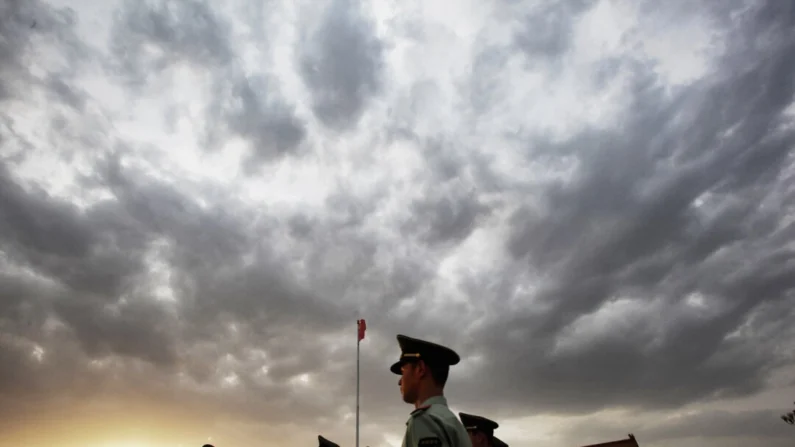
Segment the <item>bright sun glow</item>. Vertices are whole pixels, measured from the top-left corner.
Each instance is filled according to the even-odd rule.
[[[161,445],[155,445],[150,443],[139,441],[108,441],[97,444],[92,447],[161,447]],[[177,447],[176,445],[173,447]]]
[[[140,442],[119,442],[115,441],[111,442],[103,443],[96,446],[98,447],[150,447]]]

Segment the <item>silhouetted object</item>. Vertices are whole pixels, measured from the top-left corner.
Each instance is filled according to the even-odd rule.
[[[582,447],[640,447],[636,440],[633,434],[629,434],[627,439],[625,439],[603,443],[587,445]]]
[[[318,435],[318,437],[319,447],[340,447],[339,445],[327,439],[320,435]]]
[[[205,444],[201,447],[214,447],[214,446],[209,444]]]
[[[509,447],[509,445],[500,439],[495,436],[492,440],[493,447]]]
[[[460,356],[450,348],[434,343],[398,334],[397,339],[401,353],[399,360],[390,367],[390,371],[399,376],[398,383],[403,401],[415,407],[408,419],[402,445],[406,447],[472,447],[469,435],[461,422],[450,409],[444,393],[444,388],[447,381],[451,366],[460,363]]]
[[[366,321],[360,318],[357,322],[357,364],[356,369],[357,373],[356,378],[356,428],[355,447],[360,447],[360,342],[365,338],[366,326]]]
[[[498,423],[485,417],[476,415],[459,412],[459,416],[465,428],[469,431],[480,431],[492,437],[494,432],[499,426]]]
[[[499,427],[498,423],[485,417],[476,415],[459,412],[459,416],[461,421],[468,433],[473,447],[494,447],[494,431]]]
[[[460,360],[460,356],[450,348],[426,341],[398,334],[397,338],[401,351],[401,355],[398,361],[390,366],[390,371],[397,375],[402,375],[401,368],[404,364],[423,360],[426,364],[440,367],[449,373],[449,367],[458,364]],[[445,374],[443,382],[448,378]]]
[[[785,421],[787,423],[791,425],[795,425],[795,410],[787,413],[783,415],[781,415],[781,419]]]

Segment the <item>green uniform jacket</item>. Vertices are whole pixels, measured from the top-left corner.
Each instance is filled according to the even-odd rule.
[[[427,400],[418,408],[412,412],[408,421],[402,447],[472,447],[470,439],[466,430],[461,422],[448,407],[446,398],[442,396],[436,396]]]

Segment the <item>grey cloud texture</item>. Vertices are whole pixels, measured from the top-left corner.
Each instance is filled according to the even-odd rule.
[[[640,445],[656,445],[671,446],[691,443],[694,445],[706,443],[711,438],[717,439],[723,445],[737,446],[761,443],[765,445],[784,446],[791,442],[791,432],[785,424],[779,424],[770,417],[776,415],[770,411],[751,410],[736,412],[717,410],[706,412],[689,412],[636,424],[632,429]],[[597,442],[626,438],[627,424],[616,424],[595,418],[589,418],[567,425],[565,438],[569,445],[577,445],[585,437],[590,438]]]
[[[516,46],[523,52],[532,63],[538,63],[539,59],[543,60],[557,58],[567,51],[571,45],[572,33],[572,26],[582,13],[599,3],[589,0],[578,0],[564,3],[546,3],[542,2],[529,8],[527,12],[521,16],[522,25],[514,37]]]
[[[333,0],[326,6],[319,24],[299,50],[301,55],[299,63],[301,76],[313,95],[313,110],[316,116],[324,125],[339,129],[347,129],[356,125],[370,96],[378,92],[380,86],[383,45],[373,33],[373,26],[363,14],[360,3],[356,0]]]
[[[231,64],[235,56],[229,40],[229,25],[204,2],[196,1],[180,2],[164,0],[151,5],[146,3],[128,1],[123,3],[123,8],[116,20],[112,48],[119,58],[121,74],[126,76],[135,75],[134,84],[144,84],[153,70],[162,70],[182,59],[201,66],[209,65],[213,66]]]
[[[356,318],[366,317],[369,329],[362,347],[363,435],[370,446],[387,445],[399,436],[408,410],[399,401],[396,377],[386,370],[397,354],[396,332],[450,343],[463,355],[462,367],[454,371],[447,392],[455,408],[512,422],[510,417],[580,417],[546,439],[550,447],[619,438],[631,431],[652,445],[722,445],[731,438],[782,446],[788,433],[772,408],[712,411],[708,405],[745,398],[772,387],[772,376],[793,365],[793,193],[794,9],[783,1],[698,10],[698,17],[725,38],[702,79],[674,87],[666,85],[657,62],[632,51],[593,62],[572,88],[622,86],[617,124],[583,125],[563,137],[534,129],[531,119],[513,114],[516,98],[543,98],[517,79],[580,69],[568,60],[578,43],[575,28],[598,2],[506,4],[520,24],[485,46],[472,46],[472,70],[446,84],[409,75],[427,59],[393,67],[413,55],[384,34],[392,19],[369,2],[330,2],[320,7],[238,4],[228,8],[204,2],[120,3],[107,42],[82,42],[85,10],[60,9],[46,2],[1,3],[0,134],[0,412],[26,421],[73,402],[114,405],[129,398],[163,411],[185,407],[195,420],[212,419],[225,445],[247,445],[263,436],[278,442],[310,442],[316,432],[345,443],[352,433]],[[454,27],[476,16],[451,19],[407,7],[400,27]],[[97,72],[119,92],[121,108],[86,85]],[[639,8],[646,20],[683,14],[679,5]],[[178,94],[185,65],[199,78],[188,100]],[[123,124],[135,117],[153,120],[151,132],[129,133]],[[160,138],[160,133],[174,133],[191,121],[194,140]],[[242,32],[256,20],[296,29]],[[279,59],[295,64],[288,80],[272,64]],[[40,56],[45,51],[74,56],[70,65]],[[260,43],[256,70],[247,61],[251,42]],[[28,130],[35,109],[46,135]],[[620,422],[598,411],[633,411]],[[157,105],[140,117],[133,109],[144,103]],[[448,124],[435,129],[421,122],[427,118]],[[499,436],[511,445],[524,446],[522,439]],[[246,146],[238,155],[230,144],[239,139]],[[657,422],[642,418],[644,412],[663,415]],[[357,125],[368,114],[368,129]]]
[[[495,356],[494,368],[506,368],[516,374],[503,398],[518,397],[517,389],[527,390],[527,398],[570,409],[575,399],[583,406],[612,403],[674,405],[722,391],[748,392],[760,388],[769,369],[790,360],[774,356],[775,340],[760,345],[760,339],[725,338],[750,315],[770,308],[785,309],[779,317],[765,322],[773,325],[791,319],[792,254],[784,241],[791,239],[789,224],[781,225],[789,211],[783,203],[792,191],[774,186],[789,175],[793,136],[783,113],[792,101],[792,66],[783,55],[793,50],[789,16],[762,13],[745,23],[744,42],[764,35],[768,44],[745,51],[742,68],[726,61],[735,72],[716,82],[690,89],[680,98],[667,99],[649,84],[648,74],[639,73],[634,111],[618,136],[587,132],[570,147],[545,149],[550,155],[580,151],[578,173],[570,183],[552,185],[544,194],[540,207],[531,205],[516,214],[508,247],[515,257],[547,272],[559,272],[542,285],[535,299],[552,311],[510,318],[503,331],[519,330],[530,343],[527,357],[513,357],[520,347],[506,348],[498,335],[490,352],[511,353],[508,357]],[[664,316],[642,312],[622,323],[626,333],[616,332],[590,342],[589,348],[547,357],[562,332],[573,330],[582,317],[622,298],[631,306],[660,306]],[[704,295],[711,309],[702,316],[686,311],[684,299],[692,294]],[[520,387],[531,376],[539,388]],[[582,365],[591,365],[583,381]],[[671,321],[659,328],[661,317]],[[724,133],[731,130],[734,138],[727,139]],[[769,355],[759,355],[765,345]]]
[[[243,62],[243,51],[234,45],[232,27],[228,18],[210,7],[208,3],[199,1],[187,2],[161,1],[153,6],[138,2],[127,2],[116,22],[112,44],[118,73],[134,88],[145,89],[155,83],[152,77],[170,74],[169,70],[184,62],[206,71],[209,76],[209,84],[201,87],[211,98],[202,121],[200,130],[206,140],[205,148],[222,150],[224,142],[231,136],[243,137],[249,144],[249,155],[242,164],[248,173],[254,173],[260,163],[297,151],[306,136],[305,125],[294,114],[294,106],[286,102],[267,73],[262,75],[247,74]],[[166,118],[171,120],[185,111],[172,110]],[[261,61],[262,66],[268,66],[271,62],[266,58]]]

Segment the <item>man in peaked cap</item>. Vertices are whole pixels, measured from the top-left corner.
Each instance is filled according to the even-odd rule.
[[[318,435],[319,447],[340,447],[339,445],[327,439],[320,435]]]
[[[455,365],[461,360],[458,354],[451,349],[437,344],[398,334],[397,338],[401,351],[400,359],[390,367],[391,372],[400,376],[399,385],[404,402],[412,404],[416,407],[406,424],[406,430],[403,441],[402,447],[472,447],[470,439],[463,425],[449,409],[443,390],[448,378],[450,366]]]
[[[463,424],[469,435],[473,447],[496,447],[494,443],[494,431],[499,427],[498,423],[482,416],[474,415],[460,412],[459,416]]]

